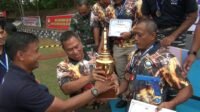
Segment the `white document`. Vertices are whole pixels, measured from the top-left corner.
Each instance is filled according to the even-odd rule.
[[[116,37],[120,37],[120,34],[124,32],[130,32],[132,25],[132,20],[128,19],[111,19],[110,21],[109,28],[109,32],[108,36]]]
[[[153,105],[139,101],[135,100],[132,100],[130,105],[129,110],[128,112],[155,112],[156,107],[157,106]],[[164,109],[162,109],[158,112],[176,112],[176,111],[168,109],[162,108]]]

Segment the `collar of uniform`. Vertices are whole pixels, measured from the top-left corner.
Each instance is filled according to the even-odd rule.
[[[148,54],[152,54],[158,50],[161,46],[159,41],[155,41],[153,44],[153,48],[151,48],[148,52]],[[136,54],[142,51],[139,49],[137,49],[135,53]],[[148,49],[148,48],[147,47],[147,49]]]
[[[35,82],[36,82],[35,79],[35,77],[32,72],[30,73],[29,73],[23,69],[18,66],[14,64],[11,64],[10,69],[11,70],[15,70],[19,72],[20,73],[16,75],[19,75],[21,77],[25,77]]]
[[[1,55],[0,53],[0,59],[2,55],[3,56],[5,53],[5,48],[3,46],[3,50]]]

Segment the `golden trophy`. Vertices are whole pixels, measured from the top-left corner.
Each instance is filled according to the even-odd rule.
[[[98,56],[96,60],[96,67],[103,69],[105,72],[104,76],[109,79],[109,78],[112,74],[114,71],[114,62],[113,58],[108,50],[107,45],[107,32],[106,27],[104,27],[103,36],[103,49],[102,51]],[[98,98],[115,98],[116,96],[116,92],[114,88],[112,89],[111,89],[108,91],[104,93],[99,95]]]

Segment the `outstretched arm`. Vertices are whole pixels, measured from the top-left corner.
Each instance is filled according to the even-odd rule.
[[[91,100],[95,98],[96,97],[92,94],[91,90],[87,90],[87,91],[83,93],[69,99],[65,101],[64,101],[60,99],[55,97],[53,102],[52,103],[48,108],[46,111],[47,112],[69,112],[82,106],[86,104],[91,101]],[[98,93],[99,94],[105,92],[113,87],[113,82],[107,81],[108,82],[103,82],[97,81],[95,84],[95,88],[97,89]]]
[[[200,48],[200,20],[197,25],[196,29],[194,33],[194,36],[191,49],[190,48],[190,52],[187,57],[183,65],[184,71],[187,72],[190,68],[190,67],[196,58],[196,54],[194,53],[197,53]]]
[[[96,70],[93,71],[92,74],[87,74],[86,76],[82,76],[78,79],[73,81],[71,81],[64,83],[61,87],[62,91],[66,94],[70,94],[80,90],[86,85],[90,83],[91,82],[96,81],[100,81],[104,82],[106,79],[107,78],[102,75],[99,75],[104,73],[105,72],[96,69]]]
[[[61,91],[62,89],[63,93],[67,94],[71,94],[82,89],[85,85],[91,82],[91,78],[88,76],[82,76],[84,77],[80,77],[79,79],[72,81],[71,81],[64,83],[61,87]]]

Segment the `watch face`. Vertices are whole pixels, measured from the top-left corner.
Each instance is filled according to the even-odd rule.
[[[92,93],[94,96],[98,96],[98,90],[95,88],[92,89]]]

